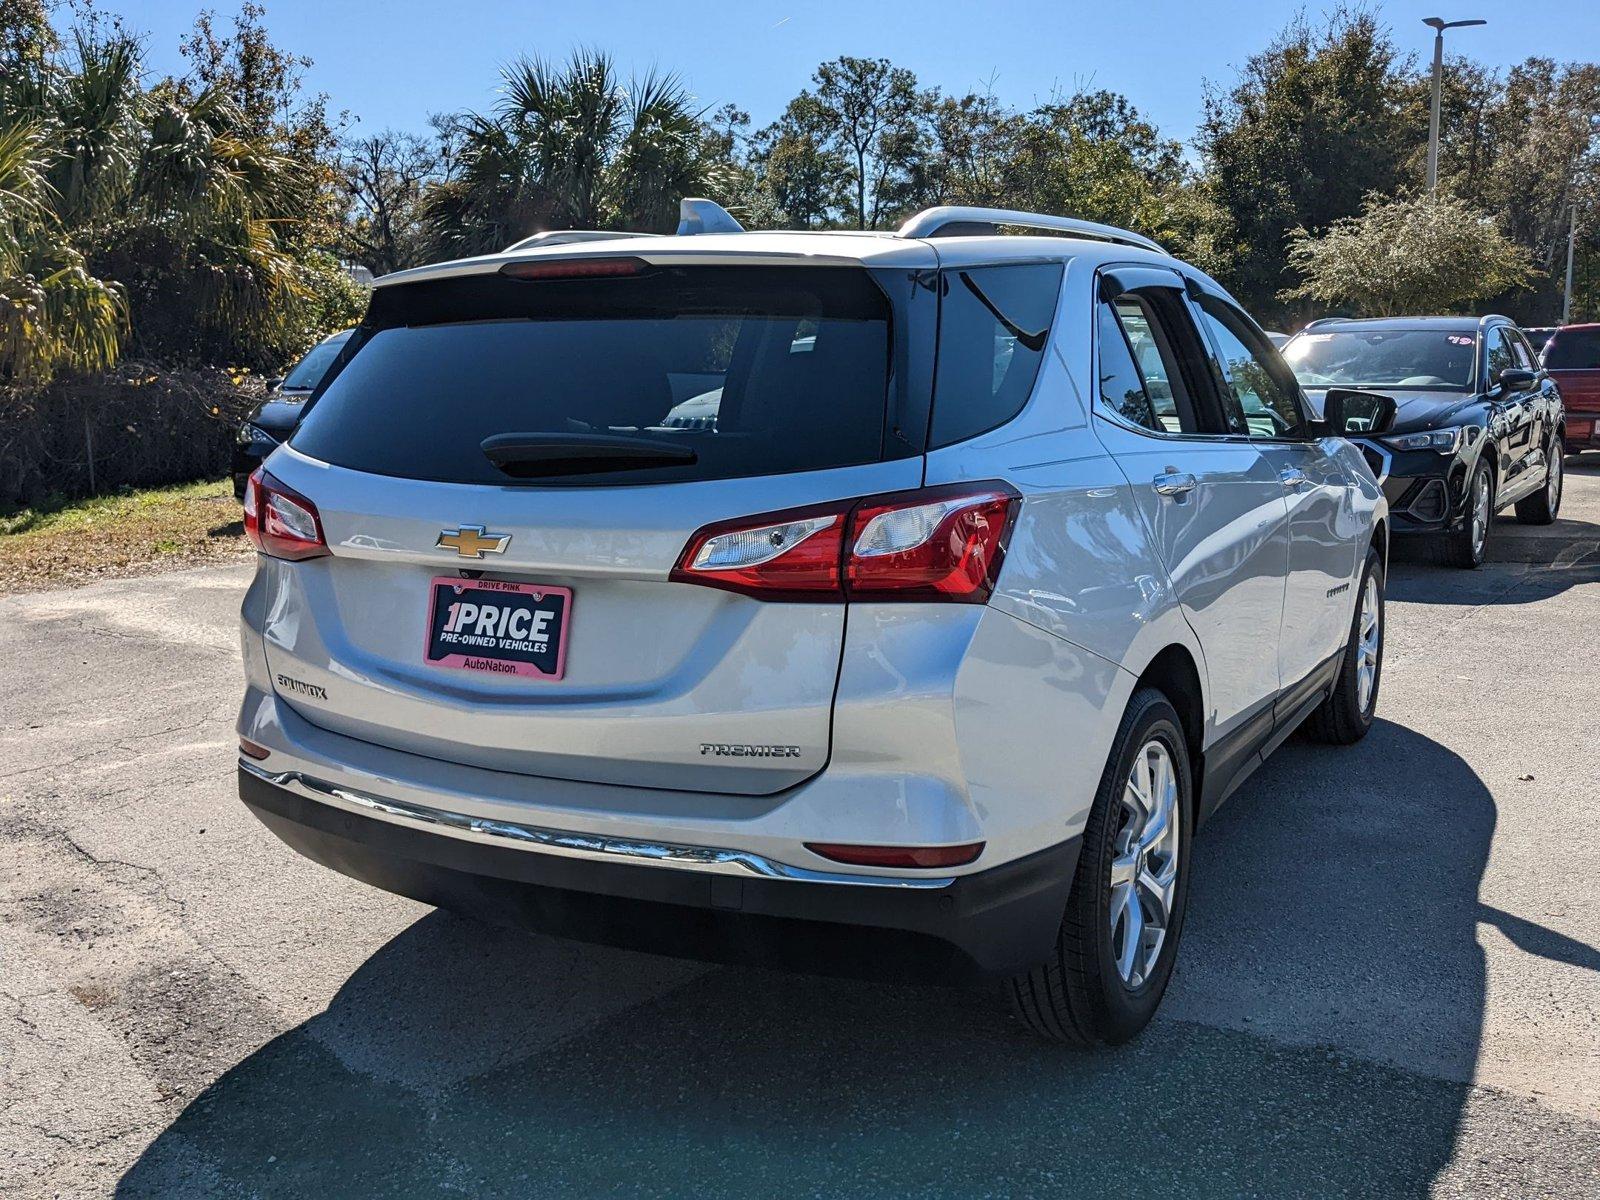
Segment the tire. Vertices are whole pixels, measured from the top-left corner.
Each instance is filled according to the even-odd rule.
[[[1553,523],[1558,515],[1564,487],[1563,455],[1560,441],[1557,437],[1552,443],[1551,453],[1547,457],[1547,479],[1545,485],[1537,493],[1517,502],[1515,506],[1516,515],[1521,524],[1546,525]]]
[[[1360,740],[1368,733],[1374,718],[1381,679],[1385,625],[1385,578],[1384,565],[1376,549],[1369,549],[1361,580],[1349,635],[1333,691],[1306,721],[1304,728],[1313,739],[1329,744],[1348,745]],[[1368,612],[1372,614],[1370,645],[1367,639]],[[1370,677],[1363,670],[1369,667]]]
[[[1434,563],[1473,570],[1484,562],[1494,514],[1494,489],[1488,462],[1480,459],[1473,471],[1469,485],[1466,512],[1460,529],[1425,539],[1421,547],[1424,557]],[[1483,490],[1485,511],[1475,518],[1480,486]]]
[[[1068,904],[1050,961],[1007,982],[1014,1009],[1025,1024],[1047,1039],[1076,1046],[1125,1043],[1151,1020],[1167,985],[1181,936],[1187,891],[1193,805],[1191,764],[1178,713],[1160,691],[1143,687],[1134,694],[1117,733],[1087,823]],[[1172,814],[1166,827],[1149,818],[1142,826],[1125,792],[1139,759],[1156,766],[1146,778],[1159,778],[1160,754],[1171,769],[1172,790],[1160,806]],[[1154,925],[1157,893],[1134,882],[1113,886],[1113,862],[1121,875],[1162,884],[1168,877],[1165,928],[1152,954],[1146,951],[1144,937],[1134,939],[1136,950],[1126,956],[1131,972],[1118,962],[1118,950],[1128,948],[1132,912],[1139,917],[1141,930]],[[1112,918],[1118,894],[1123,902],[1115,930]]]

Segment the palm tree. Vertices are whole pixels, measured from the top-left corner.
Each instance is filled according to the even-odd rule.
[[[562,66],[522,57],[503,71],[503,96],[492,115],[462,114],[453,127],[462,145],[458,177],[434,189],[425,205],[434,251],[454,255],[490,252],[541,228],[630,228],[660,232],[672,228],[679,198],[713,185],[715,168],[703,153],[701,116],[677,76],[652,74],[623,83],[609,55],[581,50]]]
[[[81,255],[68,240],[52,203],[58,198],[45,176],[56,157],[48,150],[46,127],[38,121],[10,119],[0,112],[0,384],[41,385],[62,369],[85,371],[102,369],[117,361],[126,328],[126,306],[121,288],[91,276]]]

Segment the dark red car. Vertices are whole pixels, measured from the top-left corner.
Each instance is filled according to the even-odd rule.
[[[1576,453],[1586,449],[1600,449],[1600,324],[1578,324],[1559,327],[1551,336],[1542,353],[1542,365],[1559,387],[1566,410],[1565,447],[1568,453]]]

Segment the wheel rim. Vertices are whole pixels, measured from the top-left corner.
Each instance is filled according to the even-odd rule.
[[[1472,546],[1475,555],[1481,552],[1486,540],[1490,514],[1489,494],[1487,477],[1480,472],[1474,479],[1471,524]]]
[[[1108,917],[1112,951],[1123,983],[1134,989],[1147,981],[1160,955],[1170,925],[1178,875],[1181,813],[1175,767],[1165,743],[1152,738],[1141,748],[1126,779],[1121,798],[1119,828],[1114,841],[1114,854],[1110,873]]]
[[[1357,695],[1359,708],[1363,714],[1367,713],[1373,701],[1381,653],[1381,608],[1376,577],[1369,575],[1363,588],[1361,612],[1358,627],[1357,656]]]
[[[1561,448],[1558,444],[1549,461],[1547,485],[1548,493],[1548,507],[1553,515],[1559,505],[1563,483],[1563,468]]]

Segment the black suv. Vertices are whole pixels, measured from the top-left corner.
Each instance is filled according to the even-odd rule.
[[[1508,318],[1492,315],[1483,317],[1396,317],[1373,319],[1332,318],[1307,325],[1282,351],[1316,409],[1329,388],[1358,389],[1392,395],[1399,405],[1393,428],[1381,437],[1362,439],[1363,450],[1389,501],[1395,535],[1424,535],[1426,552],[1437,561],[1470,568],[1483,562],[1494,514],[1514,503],[1519,520],[1542,525],[1554,521],[1560,504],[1565,413],[1559,390],[1541,367],[1523,332]]]
[[[256,467],[292,432],[301,414],[305,400],[311,395],[337,357],[353,330],[343,330],[328,337],[311,349],[248,415],[237,432],[231,465],[231,472],[236,498],[243,500],[247,480]]]

